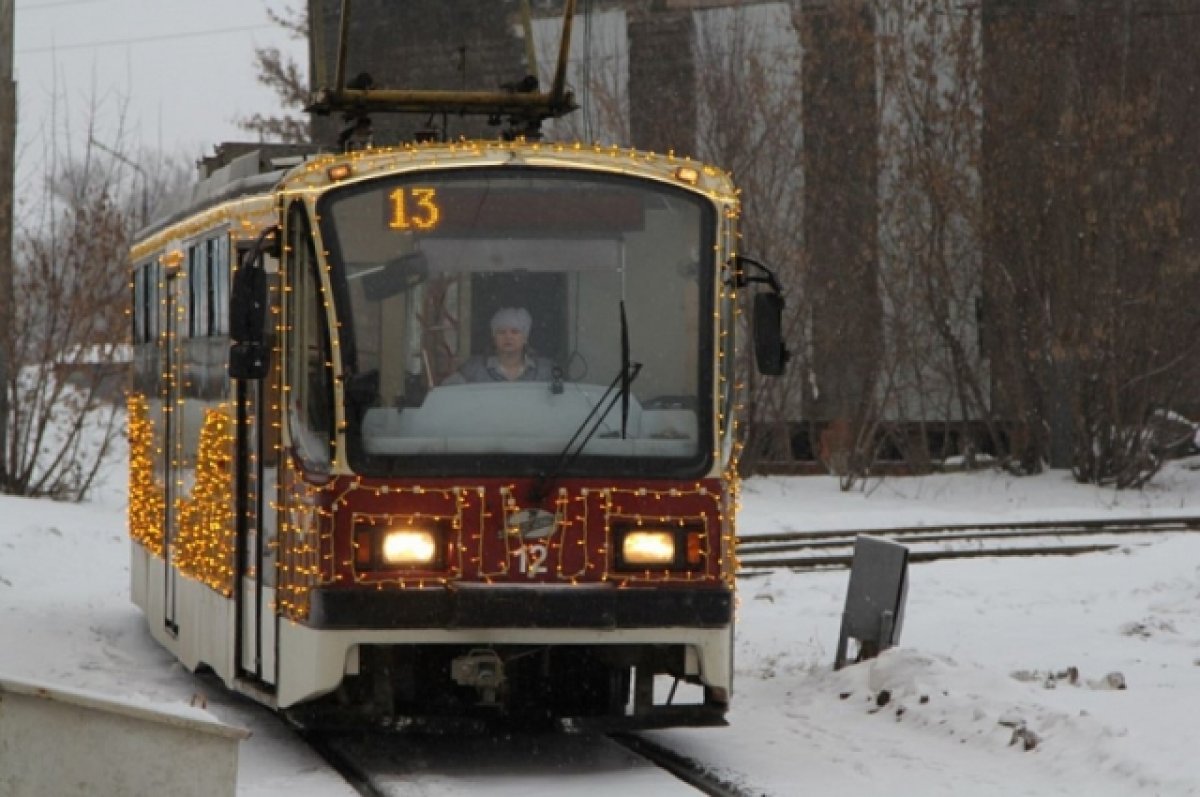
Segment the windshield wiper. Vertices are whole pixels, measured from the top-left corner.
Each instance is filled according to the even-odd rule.
[[[530,501],[534,503],[541,501],[551,485],[565,469],[569,467],[581,453],[619,399],[621,403],[621,439],[626,439],[631,390],[632,385],[642,370],[642,363],[631,363],[627,320],[624,301],[620,301],[621,344],[621,367],[619,372],[575,431],[561,452],[555,464],[549,471],[540,473],[530,492]],[[572,453],[572,447],[586,429],[586,434]],[[612,395],[619,387],[618,395]],[[602,407],[604,412],[597,413]]]
[[[608,414],[614,407],[619,398],[628,403],[628,390],[642,369],[642,363],[632,363],[628,369],[623,369],[609,385],[562,450],[554,466],[547,472],[541,472],[530,492],[530,500],[536,503],[544,497],[549,487],[560,474],[573,463],[593,437]],[[572,453],[572,447],[590,423],[591,427]],[[597,418],[597,413],[603,406],[604,410]],[[621,389],[613,396],[619,385]]]

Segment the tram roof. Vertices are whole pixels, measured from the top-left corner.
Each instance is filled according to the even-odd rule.
[[[384,173],[437,168],[460,168],[482,166],[544,167],[570,168],[656,179],[708,194],[717,201],[736,202],[736,193],[729,175],[719,168],[672,153],[663,154],[620,147],[577,143],[508,141],[465,141],[448,143],[410,144],[395,147],[375,148],[339,155],[319,155],[293,171],[282,180],[280,187],[286,189],[322,187],[338,181],[328,177],[333,166],[348,165],[353,174],[340,182],[379,176]]]
[[[278,190],[291,191],[319,190],[330,185],[415,170],[493,166],[576,169],[628,175],[657,180],[700,192],[723,204],[737,204],[738,198],[730,177],[724,170],[687,157],[597,144],[515,141],[511,142],[466,140],[448,143],[422,143],[365,149],[343,154],[322,154],[305,147],[270,145],[221,145],[231,153],[231,157],[208,159],[200,165],[209,173],[202,179],[172,199],[162,213],[136,235],[139,251],[190,217],[231,202],[268,198]],[[330,173],[334,166],[349,166],[351,175],[336,180]]]

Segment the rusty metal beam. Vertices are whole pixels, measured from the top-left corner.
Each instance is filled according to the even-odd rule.
[[[390,112],[474,114],[547,118],[561,116],[577,107],[569,93],[557,98],[551,93],[523,93],[447,90],[343,89],[339,91],[321,91],[307,109],[321,114],[341,110],[352,110],[366,112]]]
[[[346,65],[348,49],[349,26],[351,7],[351,0],[342,0],[338,49],[337,56],[335,83],[335,92],[344,91],[346,78]]]
[[[550,91],[551,97],[562,98],[565,93],[565,84],[566,74],[575,6],[575,0],[567,0],[564,8],[562,34],[561,33],[559,54],[555,73]]]

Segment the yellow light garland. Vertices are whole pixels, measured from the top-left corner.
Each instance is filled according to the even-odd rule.
[[[235,569],[235,541],[234,496],[232,487],[233,469],[234,425],[227,405],[223,404],[206,411],[198,445],[195,483],[190,497],[178,499],[179,528],[172,550],[172,559],[181,574],[201,582],[224,596],[232,595]]]
[[[163,524],[165,516],[164,489],[154,480],[154,428],[148,417],[148,402],[145,396],[132,392],[127,399],[129,452],[129,486],[128,523],[130,537],[144,547],[154,556],[161,557],[163,549]]]

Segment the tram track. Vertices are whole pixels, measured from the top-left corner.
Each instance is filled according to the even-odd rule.
[[[369,772],[364,772],[351,756],[347,756],[336,742],[336,736],[314,731],[300,730],[299,735],[306,745],[312,750],[346,781],[346,783],[363,797],[389,797],[388,792],[381,790],[372,780]]]
[[[692,759],[635,733],[616,733],[608,735],[614,741],[634,753],[648,760],[709,797],[750,797],[750,793],[740,789],[715,775],[711,770]]]
[[[740,575],[749,576],[774,569],[811,570],[848,568],[852,562],[855,537],[862,534],[890,539],[910,547],[909,561],[913,563],[966,558],[1076,555],[1114,550],[1124,545],[1142,544],[1160,535],[1200,531],[1200,516],[1159,519],[1103,519],[1072,521],[1047,521],[902,527],[886,529],[785,531],[738,537],[737,548],[741,568]]]
[[[710,768],[636,732],[515,734],[488,736],[478,734],[416,735],[393,731],[327,732],[300,729],[299,737],[362,797],[403,797],[430,793],[471,795],[488,792],[488,783],[502,793],[511,793],[516,779],[523,795],[562,794],[564,777],[571,777],[572,788],[584,786],[594,776],[597,791],[642,793],[648,788],[655,794],[703,794],[712,797],[749,797],[749,793],[718,777]]]

